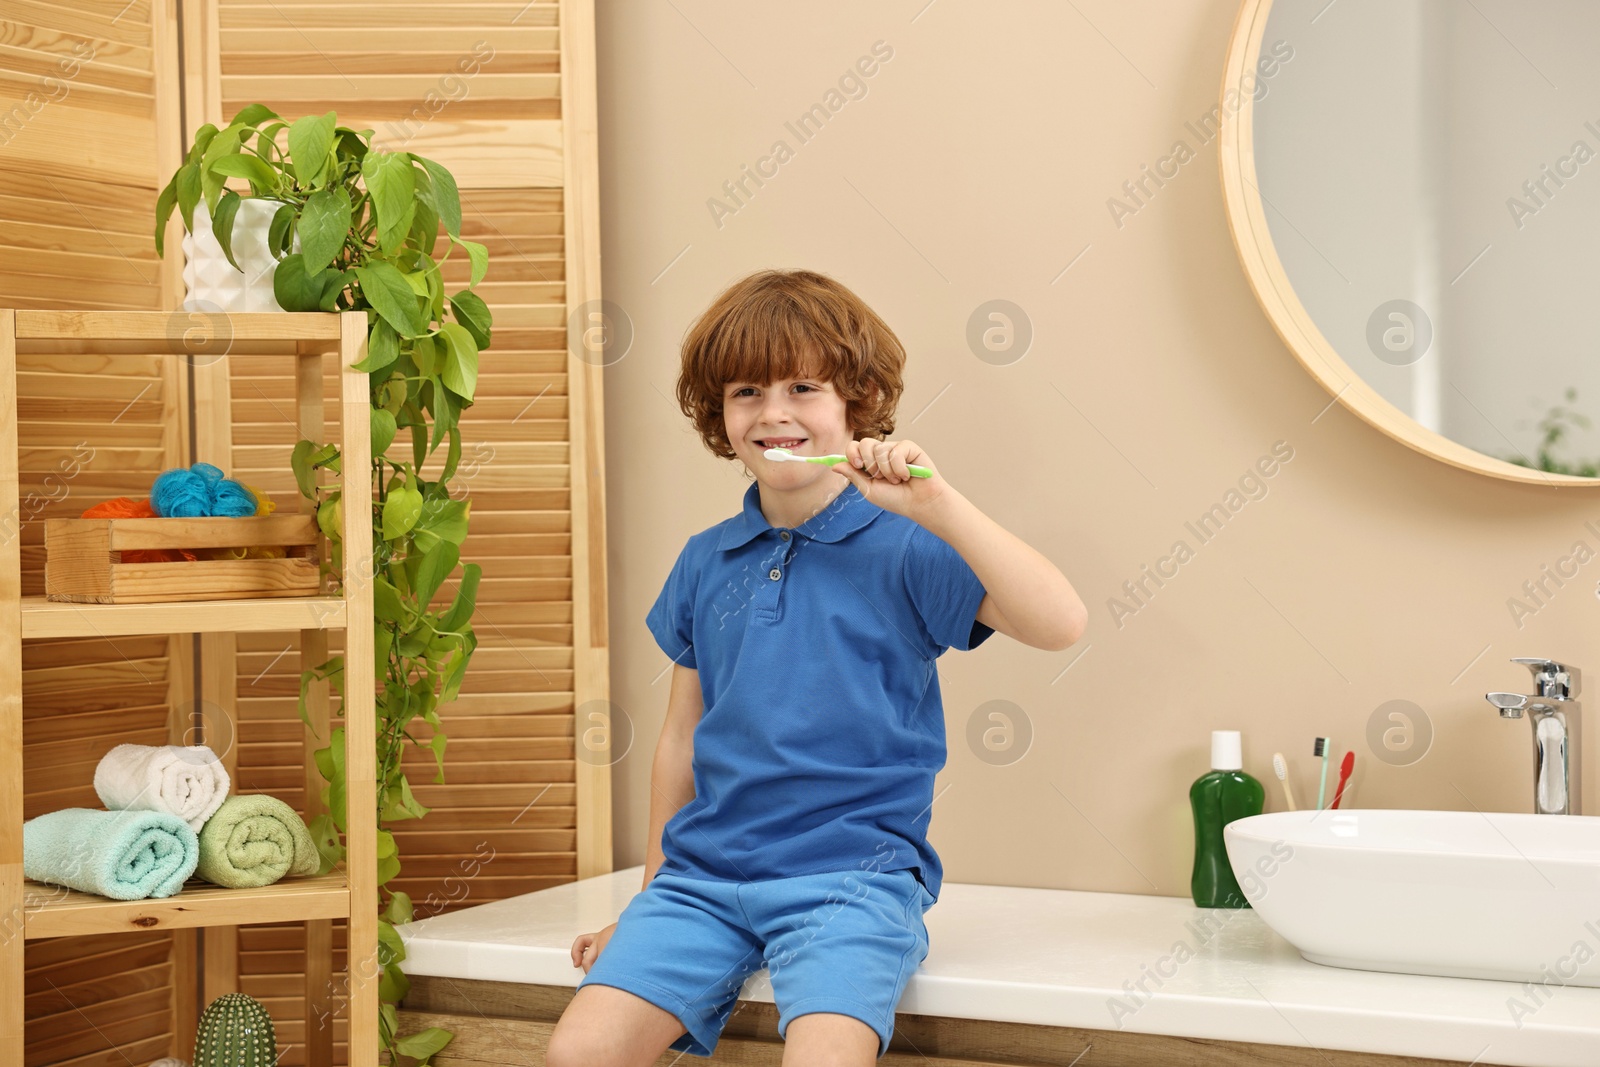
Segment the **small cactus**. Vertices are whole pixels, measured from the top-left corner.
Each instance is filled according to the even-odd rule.
[[[261,1003],[248,995],[230,992],[217,997],[201,1014],[196,1038],[195,1067],[275,1067],[278,1057],[274,1028],[269,1014]]]

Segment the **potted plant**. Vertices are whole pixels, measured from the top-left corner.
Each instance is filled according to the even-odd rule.
[[[394,1008],[409,986],[398,965],[405,952],[393,926],[413,918],[407,894],[382,888],[401,870],[393,836],[383,823],[426,815],[401,768],[410,723],[420,716],[431,728],[437,782],[442,782],[445,737],[437,708],[456,697],[477,641],[470,623],[482,568],[458,559],[468,529],[469,501],[451,499],[448,487],[462,456],[458,417],[474,400],[480,352],[490,346],[492,317],[474,289],[488,270],[485,246],[462,238],[458,186],[446,167],[413,153],[378,151],[364,132],[339,126],[334,112],[286,121],[261,104],[250,104],[224,128],[204,125],[157,201],[156,247],[163,255],[163,231],[175,206],[192,232],[194,213],[203,204],[213,231],[231,263],[240,206],[249,199],[276,200],[265,243],[277,258],[272,291],[285,312],[366,310],[369,328],[367,357],[355,368],[369,374],[372,407],[373,563],[378,728],[377,733],[380,1037],[383,1048],[426,1064],[452,1035],[436,1028],[400,1038]],[[340,470],[336,444],[301,440],[290,458],[301,493],[317,505],[317,521],[332,543],[329,573],[342,573],[339,492],[317,485],[316,469]],[[328,786],[324,793],[329,813],[311,821],[326,872],[342,859],[345,823],[343,727],[314,755]],[[440,265],[459,249],[470,259],[468,288],[445,294]],[[342,694],[343,656],[302,672],[300,714],[310,681],[326,678]],[[459,584],[450,606],[434,612],[429,603],[460,564]],[[443,442],[448,446],[438,478],[428,481],[421,471]],[[392,458],[388,452],[402,429],[410,431],[410,452]],[[441,225],[450,244],[442,257],[434,259]],[[228,187],[230,179],[249,183],[247,194]]]

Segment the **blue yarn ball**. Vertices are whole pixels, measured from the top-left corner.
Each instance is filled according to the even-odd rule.
[[[211,497],[205,479],[189,470],[179,468],[163,472],[152,485],[150,500],[152,508],[159,517],[203,517],[211,514]]]
[[[210,515],[226,517],[245,517],[255,515],[257,508],[257,500],[242,484],[230,479],[219,479],[210,488]]]

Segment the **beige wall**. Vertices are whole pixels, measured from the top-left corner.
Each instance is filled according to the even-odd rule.
[[[1358,753],[1354,806],[1530,810],[1530,727],[1497,718],[1482,693],[1524,687],[1529,675],[1507,657],[1539,654],[1593,669],[1596,564],[1589,562],[1519,625],[1507,603],[1581,542],[1600,550],[1600,497],[1497,481],[1434,462],[1392,441],[1334,404],[1299,367],[1259,310],[1233,253],[1220,194],[1216,152],[1183,125],[1212,109],[1236,6],[1229,0],[973,4],[954,0],[768,5],[612,0],[599,11],[604,290],[633,320],[633,349],[607,372],[613,695],[637,731],[615,774],[617,865],[643,862],[652,752],[665,710],[667,663],[642,621],[684,539],[738,509],[742,477],[703,449],[671,401],[679,340],[690,321],[723,286],[750,270],[776,265],[818,268],[855,288],[896,329],[912,355],[897,433],[921,443],[954,487],[1061,566],[1092,610],[1087,635],[1067,652],[1039,652],[998,635],[977,651],[940,659],[950,745],[930,835],[952,881],[1186,895],[1192,851],[1187,785],[1206,769],[1210,729],[1243,729],[1246,767],[1269,785],[1269,809],[1282,808],[1270,756],[1288,755],[1302,804],[1315,794],[1311,740],[1319,733]],[[980,362],[964,341],[968,314],[994,297],[1021,305],[1036,331],[1031,351],[1008,367]],[[1391,699],[1416,703],[1434,727],[1432,749],[1408,766],[1378,762],[1364,738],[1374,710]],[[965,739],[973,710],[997,698],[1020,706],[1035,735],[1026,756],[1004,767],[982,761]],[[784,129],[879,39],[895,53],[808,145]],[[1280,440],[1294,454],[1206,545],[1184,526],[1218,501]],[[705,202],[782,137],[796,154],[719,230]],[[1119,228],[1106,202],[1182,139],[1195,157]],[[1118,620],[1107,603],[1182,538],[1194,553],[1140,610]]]

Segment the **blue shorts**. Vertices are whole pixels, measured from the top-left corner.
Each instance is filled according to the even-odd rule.
[[[577,988],[596,983],[626,990],[675,1015],[687,1030],[668,1049],[711,1057],[745,980],[764,965],[768,967],[781,1037],[794,1017],[813,1012],[839,1013],[861,1020],[879,1034],[879,1057],[888,1049],[896,1008],[909,978],[928,953],[928,938],[922,915],[935,902],[912,868],[874,872],[852,870],[749,882],[720,881],[660,871],[627,905],[613,934]]]

